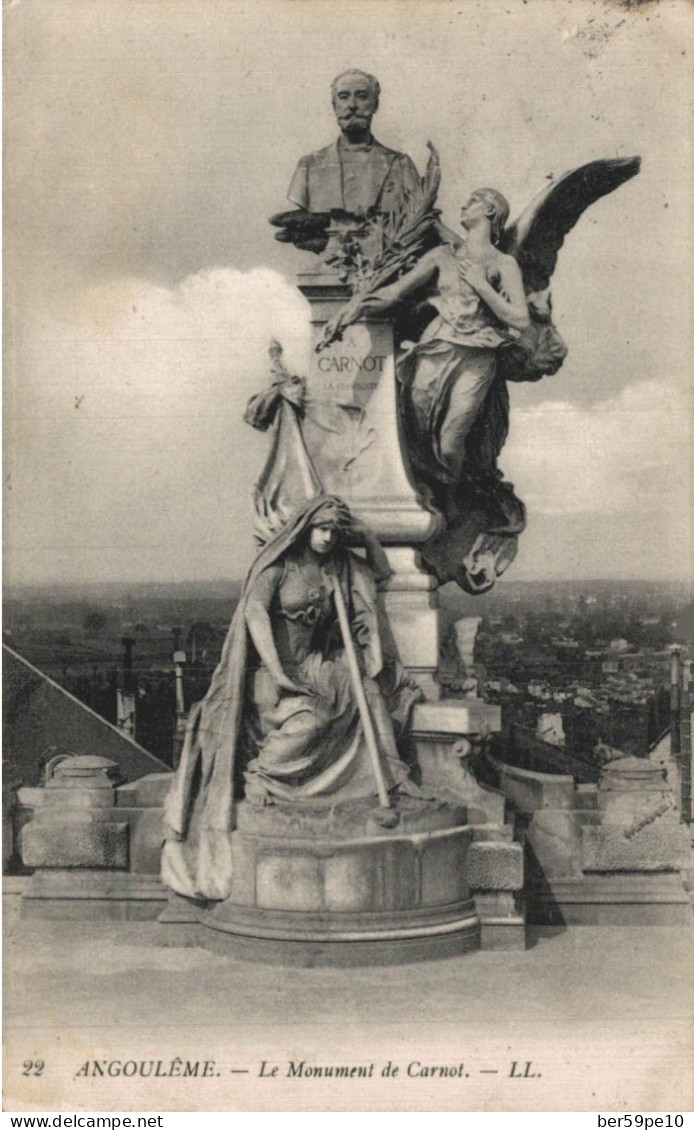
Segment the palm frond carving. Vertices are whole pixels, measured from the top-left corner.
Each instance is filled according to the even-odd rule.
[[[350,279],[353,291],[351,300],[336,317],[327,323],[322,337],[316,347],[317,351],[324,349],[334,341],[340,339],[345,328],[358,319],[364,300],[377,290],[409,271],[427,250],[437,242],[436,226],[439,218],[435,206],[441,178],[439,154],[432,143],[428,141],[429,156],[425,173],[415,190],[405,188],[400,208],[392,213],[377,212],[365,220],[366,237],[348,232],[339,237],[339,252],[329,261],[345,280]]]

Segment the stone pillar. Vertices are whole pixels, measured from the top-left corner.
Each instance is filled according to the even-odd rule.
[[[418,563],[418,555],[412,547],[386,545],[385,549],[393,574],[384,587],[384,605],[401,661],[421,687],[429,700],[438,700],[442,689],[434,677],[439,664],[440,649],[438,581],[435,577],[425,572]]]
[[[421,568],[416,549],[437,530],[437,516],[425,508],[413,484],[401,428],[396,384],[392,324],[386,317],[366,316],[345,330],[343,338],[318,354],[315,350],[326,322],[335,316],[350,297],[350,290],[333,273],[319,271],[298,275],[299,288],[311,305],[312,345],[307,384],[306,410],[302,420],[303,440],[323,490],[344,498],[359,518],[371,525],[384,546],[394,573],[386,587],[385,606],[402,661],[432,699],[439,697],[434,675],[439,659],[437,580]]]

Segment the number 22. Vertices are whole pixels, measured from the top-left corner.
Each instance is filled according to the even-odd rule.
[[[22,1075],[27,1076],[31,1075],[35,1076],[41,1076],[44,1069],[44,1060],[24,1060]]]

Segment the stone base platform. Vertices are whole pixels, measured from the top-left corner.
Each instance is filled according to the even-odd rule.
[[[527,896],[529,914],[533,922],[542,925],[676,926],[691,927],[693,923],[692,908],[680,874],[676,873],[642,873],[589,874],[576,879],[554,879],[550,888],[538,889],[530,887]]]
[[[268,811],[240,803],[236,831],[232,834],[233,884],[230,897],[200,917],[205,946],[254,961],[309,965],[354,965],[413,961],[463,953],[480,947],[480,922],[467,885],[467,856],[472,837],[463,808],[440,801],[402,797],[393,809],[379,809],[371,799],[337,806],[274,806]]]
[[[196,933],[197,943],[213,952],[232,955],[240,959],[259,964],[286,965],[306,968],[404,964],[457,956],[480,949],[480,923],[474,912],[474,904],[471,900],[466,906],[458,909],[447,933],[439,924],[438,932],[432,928],[423,931],[421,936],[416,936],[411,927],[403,924],[390,934],[382,930],[374,931],[372,935],[362,928],[354,940],[273,938],[261,937],[248,923],[248,934],[240,933],[240,922],[235,921],[233,930],[216,925],[214,930]],[[211,921],[203,920],[203,926],[213,926]]]
[[[97,920],[130,921],[156,920],[167,907],[169,893],[157,876],[95,870],[82,872],[66,869],[55,869],[36,873],[27,879],[24,885],[22,899],[22,917],[61,920]]]

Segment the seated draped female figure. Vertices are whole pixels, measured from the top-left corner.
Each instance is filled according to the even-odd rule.
[[[262,549],[251,568],[208,693],[191,712],[185,743],[164,816],[170,832],[164,849],[163,878],[173,889],[191,897],[224,898],[230,889],[231,861],[229,843],[235,797],[243,794],[252,805],[283,803],[329,804],[377,794],[377,785],[337,615],[334,586],[339,584],[347,612],[368,708],[376,735],[381,770],[387,790],[419,794],[397,752],[397,735],[406,725],[412,705],[424,696],[399,665],[388,625],[376,602],[376,584],[391,574],[387,559],[373,532],[353,519],[344,502],[329,496],[319,496],[302,506],[284,528]],[[346,542],[364,544],[365,558],[349,550]]]

